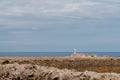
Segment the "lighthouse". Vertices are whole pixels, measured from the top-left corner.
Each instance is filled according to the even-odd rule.
[[[77,54],[77,51],[78,50],[74,49],[74,53],[72,54]]]

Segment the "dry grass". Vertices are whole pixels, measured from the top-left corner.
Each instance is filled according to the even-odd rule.
[[[65,57],[0,57],[0,62],[1,64],[5,62],[4,61],[8,60],[10,64],[11,63],[12,63],[16,62],[20,64],[29,64],[27,63],[36,64],[42,66],[56,67],[62,69],[66,68],[71,69],[73,69],[79,71],[84,71],[86,70],[100,72],[115,72],[120,73],[120,58],[105,58],[97,59],[99,58],[94,59],[90,58],[92,59],[88,58],[76,58],[76,59]]]

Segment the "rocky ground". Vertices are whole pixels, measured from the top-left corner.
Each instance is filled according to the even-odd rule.
[[[15,63],[13,64],[1,64],[0,67],[0,80],[120,80],[120,74],[114,73],[101,73],[93,72],[89,71],[79,72],[72,70],[64,69],[60,69],[52,67],[47,67],[35,65],[29,64],[21,64]]]
[[[73,69],[79,72],[84,72],[85,70],[97,72],[102,73],[107,72],[111,73],[109,72],[113,72],[120,73],[120,58],[96,58],[98,57],[94,58],[82,58],[66,57],[41,57],[37,56],[39,57],[0,57],[0,64],[7,64],[5,63],[9,64],[7,63],[11,64],[15,63],[24,64],[30,64],[42,66],[55,67],[60,69],[64,69],[66,68],[71,70]]]

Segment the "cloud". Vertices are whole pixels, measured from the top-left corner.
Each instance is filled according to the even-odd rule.
[[[49,50],[53,49],[58,50],[63,49],[65,51],[66,47],[71,48],[76,48],[74,47],[81,48],[84,46],[85,50],[92,49],[97,49],[97,47],[101,47],[102,48],[104,46],[109,48],[106,49],[110,49],[109,47],[113,45],[118,45],[119,48],[119,40],[120,42],[119,34],[120,26],[119,28],[120,23],[119,22],[120,18],[119,13],[120,15],[120,1],[118,0],[18,0],[0,0],[0,41],[1,51],[15,51],[13,50],[20,51],[18,50],[25,51],[29,50],[32,51],[39,51],[44,48],[45,51],[45,49]],[[105,45],[106,42],[109,45]]]
[[[95,21],[104,20],[102,21],[114,18],[116,19],[116,18],[120,19],[119,13],[120,15],[120,9],[119,0],[98,0],[77,0],[22,0],[18,1],[14,0],[1,0],[0,3],[0,29],[8,29],[19,28],[17,29],[23,28],[23,29],[25,28],[29,30],[37,30],[42,28],[40,27],[45,27],[50,28],[53,26],[57,26],[61,25],[60,27],[61,27],[68,24],[76,24],[84,22],[86,22],[88,20],[92,21],[93,20]],[[63,23],[65,25],[62,25]],[[87,23],[83,23],[85,24]]]
[[[76,0],[44,0],[46,1],[42,0],[23,0],[19,1],[13,0],[1,0],[0,5],[0,15],[9,15],[16,16],[14,15],[19,16],[27,15],[44,16],[55,16],[74,18],[78,19],[78,18],[82,19],[80,18],[101,18],[99,19],[104,18],[115,17],[115,14],[117,17],[120,12],[119,10],[120,8],[119,4],[116,2],[120,2],[119,0],[101,0],[103,1],[96,0],[98,1],[94,0],[83,0],[85,1],[79,0],[80,1]]]

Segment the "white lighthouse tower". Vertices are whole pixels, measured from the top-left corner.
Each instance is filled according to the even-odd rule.
[[[77,51],[78,50],[74,49],[74,53],[72,54],[77,54]]]

